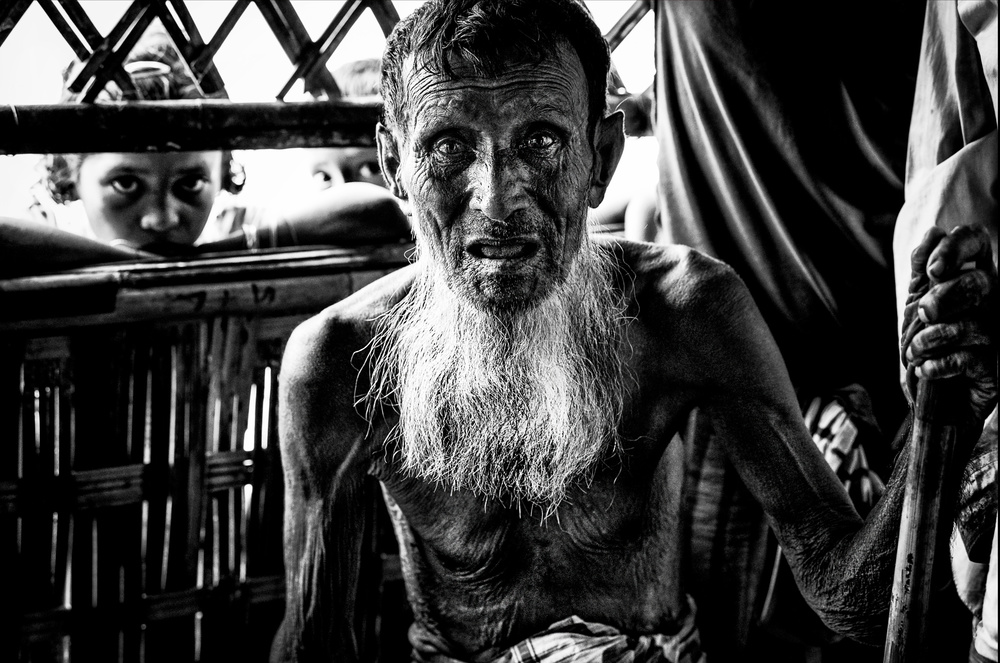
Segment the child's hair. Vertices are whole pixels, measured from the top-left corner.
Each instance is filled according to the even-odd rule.
[[[340,66],[333,71],[333,77],[344,98],[350,99],[380,96],[381,70],[381,60],[376,58],[351,61]]]
[[[122,64],[135,90],[125,90],[112,80],[96,96],[96,102],[152,101],[216,98],[225,98],[224,93],[206,95],[165,31],[161,29],[149,29]],[[56,203],[65,203],[78,199],[75,182],[84,154],[48,154],[39,162],[40,181]],[[237,194],[243,187],[245,177],[242,167],[232,159],[231,151],[223,150],[222,189]],[[63,91],[60,102],[75,102],[83,95],[69,91],[69,86],[84,64],[74,59],[63,71]]]

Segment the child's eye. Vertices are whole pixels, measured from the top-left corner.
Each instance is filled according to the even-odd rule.
[[[115,192],[124,195],[134,195],[140,192],[142,186],[140,180],[134,176],[125,175],[116,177],[110,181],[110,185]]]
[[[380,167],[377,161],[366,161],[359,166],[358,173],[360,177],[367,178],[375,177],[381,175]]]
[[[204,190],[208,183],[207,179],[201,176],[192,175],[178,180],[176,187],[183,193],[190,195],[198,194]]]
[[[344,182],[344,177],[339,170],[332,168],[318,167],[313,171],[312,178],[315,186],[320,190],[324,190],[340,184]]]

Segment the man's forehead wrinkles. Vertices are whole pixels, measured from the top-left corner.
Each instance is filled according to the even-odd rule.
[[[571,96],[579,95],[585,97],[589,94],[585,75],[577,57],[573,54],[572,59],[554,58],[558,63],[547,60],[540,63],[527,63],[511,62],[498,77],[482,76],[466,71],[469,75],[464,75],[460,67],[457,71],[457,76],[453,77],[434,71],[425,65],[417,64],[411,59],[408,64],[405,86],[411,104],[427,94],[453,94],[457,92],[482,91],[537,90],[541,92]]]
[[[471,118],[494,112],[525,114],[563,115],[568,118],[585,117],[588,109],[586,88],[571,77],[561,72],[550,77],[527,76],[505,77],[498,79],[472,79],[450,80],[439,78],[435,81],[421,81],[422,85],[412,87],[409,94],[411,119],[419,123],[451,114]]]
[[[509,71],[497,77],[469,76],[455,78],[431,74],[413,76],[411,87],[412,92],[420,92],[429,88],[438,88],[449,91],[469,89],[488,90],[513,86],[524,87],[542,87],[558,89],[586,91],[585,82],[580,78],[581,85],[574,80],[571,70],[544,67],[538,69],[518,71]]]
[[[456,111],[475,111],[484,108],[487,104],[499,107],[513,105],[519,109],[552,111],[556,109],[571,113],[579,108],[578,98],[570,92],[560,89],[536,88],[527,89],[516,85],[493,88],[488,90],[472,91],[466,89],[446,90],[437,90],[428,93],[418,100],[414,98],[415,108],[425,107]],[[467,94],[455,94],[463,91]]]
[[[419,81],[421,87],[436,86],[451,88],[489,88],[507,84],[530,85],[544,84],[572,88],[580,87],[586,89],[585,79],[581,76],[578,84],[574,79],[572,69],[545,67],[526,69],[519,68],[508,70],[497,76],[460,76],[452,77],[432,74],[416,75],[410,79],[415,82]]]
[[[457,99],[443,94],[437,103],[429,100],[414,107],[413,127],[416,135],[427,135],[447,126],[453,127],[464,126],[471,128],[478,127],[491,131],[503,127],[515,131],[537,121],[549,121],[570,128],[582,128],[586,123],[586,108],[565,97],[557,100],[547,96],[520,97],[512,98],[506,103],[484,105],[472,99]]]

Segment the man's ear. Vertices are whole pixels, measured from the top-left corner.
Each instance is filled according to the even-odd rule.
[[[376,134],[379,164],[389,191],[398,198],[406,200],[407,194],[401,182],[400,175],[400,149],[395,137],[390,130],[381,123],[377,123]]]
[[[601,203],[623,152],[625,138],[623,126],[624,114],[620,111],[616,111],[598,122],[595,133],[594,146],[594,159],[589,192],[588,203],[591,208],[597,208]]]

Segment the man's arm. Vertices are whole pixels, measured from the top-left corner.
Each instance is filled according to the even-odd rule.
[[[343,339],[353,337],[348,325],[336,324],[323,314],[304,323],[294,331],[286,347],[279,382],[279,429],[285,480],[285,507],[284,540],[286,583],[286,614],[272,646],[271,661],[358,661],[361,657],[366,592],[358,585],[362,576],[364,533],[370,530],[368,501],[367,460],[364,421],[353,411],[355,381],[350,375],[351,344]]]
[[[697,294],[691,301],[692,310],[698,310],[699,330],[706,340],[701,344],[708,388],[702,405],[726,446],[727,454],[749,488],[763,506],[806,599],[832,629],[860,640],[879,643],[885,635],[903,493],[906,454],[898,460],[885,494],[864,524],[807,434],[781,356],[747,290],[731,270],[715,267],[698,280]],[[966,320],[942,334],[940,324],[931,324],[922,335],[916,364],[934,356],[935,378],[946,373],[970,376],[982,371],[982,353],[977,360],[968,347],[982,347],[981,326],[966,324],[971,311],[983,308],[982,298],[969,297],[961,304],[961,294],[989,292],[996,277],[981,273],[966,277],[962,287],[939,288],[924,302],[926,310],[948,310],[948,320]],[[958,265],[970,258],[974,241],[934,254]],[[995,347],[988,346],[993,355],[992,380],[979,383],[996,403]],[[971,418],[981,422],[987,413],[980,398],[969,399]],[[972,435],[967,430],[965,449],[971,448]]]

